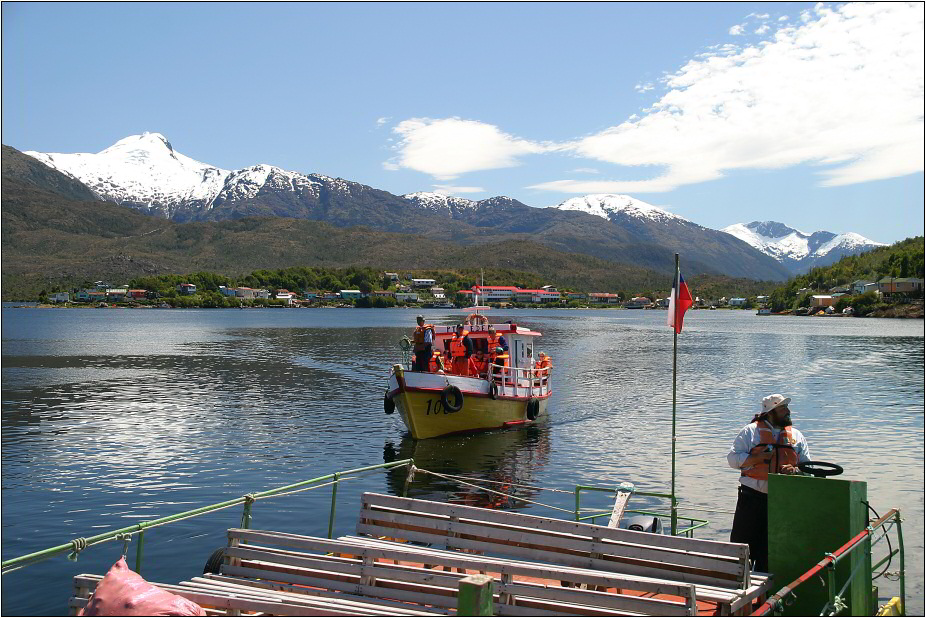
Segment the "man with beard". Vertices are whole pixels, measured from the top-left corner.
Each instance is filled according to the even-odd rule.
[[[799,474],[798,464],[811,459],[807,443],[801,432],[792,426],[788,405],[792,399],[774,393],[762,399],[762,411],[754,417],[751,423],[744,427],[736,438],[727,456],[728,465],[741,472],[737,504],[730,538],[730,542],[747,543],[757,571],[768,572],[768,474]]]

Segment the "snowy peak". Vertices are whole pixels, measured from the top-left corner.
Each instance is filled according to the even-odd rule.
[[[403,195],[402,197],[413,202],[420,207],[437,212],[451,212],[455,210],[470,210],[476,208],[478,202],[462,198],[434,192],[417,192]]]
[[[626,217],[660,222],[683,221],[687,220],[664,210],[627,195],[611,194],[593,194],[580,197],[571,198],[557,205],[550,207],[562,210],[581,211],[613,221],[621,217]]]
[[[845,256],[857,254],[884,245],[853,232],[838,234],[826,231],[816,231],[810,235],[776,221],[755,221],[747,224],[740,223],[723,228],[723,231],[734,236],[791,268],[795,273],[804,272],[813,267],[832,263]]]
[[[129,136],[118,141],[98,154],[111,153],[140,152],[138,153],[156,153],[166,149],[169,153],[173,153],[173,148],[165,136],[159,133],[144,132],[140,135]]]
[[[105,201],[140,205],[150,212],[162,213],[169,217],[178,206],[189,204],[204,205],[210,203],[222,188],[230,172],[200,162],[175,152],[167,138],[158,133],[145,133],[124,138],[98,153],[76,153],[72,154],[25,152],[43,163],[80,181]]]
[[[70,154],[25,152],[46,165],[82,182],[102,199],[133,206],[149,213],[172,218],[180,211],[201,213],[229,201],[251,199],[264,189],[289,193],[304,192],[318,195],[321,182],[305,175],[286,171],[270,165],[261,164],[234,171],[226,170],[200,162],[175,151],[169,140],[160,133],[147,132],[124,138],[98,153],[80,153]]]

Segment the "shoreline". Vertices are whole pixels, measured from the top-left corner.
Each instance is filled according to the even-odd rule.
[[[226,307],[161,307],[153,305],[113,305],[102,307],[79,303],[54,304],[44,303],[37,303],[33,305],[15,305],[5,308],[22,309],[118,309],[141,310],[226,309],[250,310],[255,309],[351,309],[358,308],[351,305],[337,305],[287,306],[281,305]],[[913,319],[924,319],[924,305],[911,303],[877,309],[866,315],[857,315],[847,316],[842,314],[823,316],[809,315],[796,317],[835,317]],[[607,306],[593,307],[588,306],[576,307],[529,307],[518,307],[492,308],[497,311],[531,309],[547,310],[552,309],[581,311],[586,310],[651,311],[668,311],[664,308],[642,309],[629,309],[622,307]],[[420,311],[426,309],[419,306],[363,307],[369,309],[404,309]],[[754,309],[745,309],[726,307],[715,309],[723,311],[751,311]],[[790,311],[772,313],[768,316],[788,316],[795,315]],[[34,302],[32,301],[4,301],[9,303],[20,302]],[[700,311],[709,309],[692,309],[688,311]],[[450,311],[458,311],[461,309],[450,309]]]

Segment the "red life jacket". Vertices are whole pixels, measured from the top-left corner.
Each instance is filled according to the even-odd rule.
[[[796,440],[793,436],[790,426],[783,428],[779,434],[777,441],[774,439],[772,430],[765,421],[755,423],[759,432],[760,438],[759,444],[751,450],[749,454],[755,454],[767,451],[771,447],[773,455],[769,462],[763,462],[742,470],[741,475],[760,480],[767,480],[769,473],[780,473],[784,465],[797,466],[798,462],[798,455],[794,448]]]

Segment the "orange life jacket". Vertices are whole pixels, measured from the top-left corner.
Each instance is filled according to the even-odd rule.
[[[471,357],[469,361],[469,374],[472,376],[481,376],[485,374],[487,370],[487,362],[486,358],[481,361],[475,359],[475,357]]]
[[[466,347],[463,341],[464,337],[468,336],[468,331],[463,330],[462,335],[455,334],[450,340],[449,344],[450,346],[450,354],[451,358],[465,357],[466,351]]]
[[[539,360],[538,360],[535,366],[536,371],[535,374],[538,377],[545,377],[549,373],[549,369],[552,365],[550,358],[546,356]]]
[[[486,339],[487,343],[487,350],[490,357],[494,357],[496,348],[499,346],[499,342],[500,336],[496,334],[497,335],[487,335]]]
[[[430,329],[433,333],[434,326],[431,324],[422,324],[421,326],[417,326],[413,335],[413,341],[416,350],[420,351],[423,347],[425,342],[425,332]]]
[[[435,374],[438,370],[445,370],[442,357],[440,351],[435,350],[429,360],[428,371]]]
[[[765,452],[771,447],[773,455],[768,463],[763,462],[749,468],[743,469],[741,475],[760,480],[767,480],[769,473],[780,473],[783,465],[798,466],[798,455],[794,448],[796,441],[792,434],[790,426],[783,428],[779,434],[777,441],[774,439],[772,430],[765,421],[755,423],[759,432],[760,438],[759,444],[751,450],[749,454],[755,454]]]

